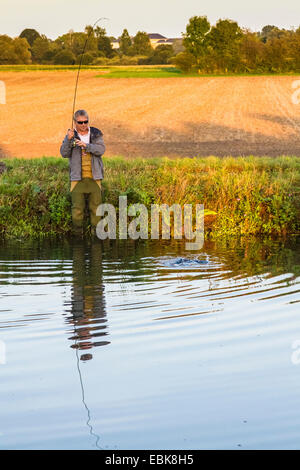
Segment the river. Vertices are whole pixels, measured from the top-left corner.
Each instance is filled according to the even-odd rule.
[[[300,238],[285,241],[257,240],[222,242],[206,241],[201,251],[186,251],[184,241],[156,240],[77,240],[12,241],[0,244],[0,449],[300,449]],[[188,258],[189,263],[175,263],[180,258]]]

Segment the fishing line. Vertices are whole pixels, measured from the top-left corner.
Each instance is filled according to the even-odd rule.
[[[75,107],[75,103],[76,99],[77,91],[79,76],[83,59],[83,57],[88,40],[92,32],[94,32],[94,28],[97,23],[102,20],[109,20],[109,18],[103,17],[101,17],[94,23],[87,37],[84,45],[83,50],[81,54],[81,57],[77,74],[74,96],[73,103],[72,117],[71,130],[73,127],[73,120]]]
[[[90,435],[96,438],[96,442],[95,445],[98,449],[102,450],[103,448],[98,445],[99,439],[100,441],[100,436],[93,431],[93,427],[90,423],[91,419],[91,415],[90,410],[87,405],[85,399],[85,394],[80,366],[80,362],[78,352],[79,347],[76,338],[76,328],[74,324],[75,338],[75,342],[76,348],[75,346],[77,362],[77,367],[79,375],[81,388],[82,397],[82,401],[87,411],[88,418],[86,423],[90,430]]]

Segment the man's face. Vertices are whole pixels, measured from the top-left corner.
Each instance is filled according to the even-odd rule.
[[[88,119],[86,116],[82,115],[78,116],[77,117],[75,123],[75,127],[78,133],[79,132],[80,134],[84,134],[88,132]]]

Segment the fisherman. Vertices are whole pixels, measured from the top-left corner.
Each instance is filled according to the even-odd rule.
[[[94,236],[96,232],[96,226],[101,217],[96,215],[97,206],[101,203],[101,181],[104,175],[102,156],[105,151],[105,146],[102,138],[103,134],[99,129],[89,126],[89,118],[86,110],[77,110],[74,115],[74,129],[69,129],[64,139],[60,149],[61,156],[69,159],[70,188],[72,203],[72,212],[73,234],[82,235],[85,204],[85,196],[87,194],[91,227],[91,232]]]

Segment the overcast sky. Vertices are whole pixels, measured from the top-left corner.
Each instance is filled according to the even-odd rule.
[[[33,28],[53,39],[71,29],[75,31],[83,31],[86,24],[92,24],[100,17],[107,17],[109,20],[102,20],[99,25],[106,28],[108,35],[117,37],[121,34],[124,28],[128,29],[130,35],[135,35],[138,30],[145,31],[149,33],[160,33],[167,37],[181,37],[181,33],[185,31],[186,24],[191,16],[201,16],[206,15],[213,25],[220,18],[229,18],[237,21],[241,27],[247,27],[254,31],[259,31],[265,24],[272,24],[285,28],[298,27],[300,23],[300,0],[225,0],[209,0],[205,2],[200,0],[102,0],[0,0],[1,9],[0,16],[0,34],[7,34],[12,37],[18,36],[24,28]]]

